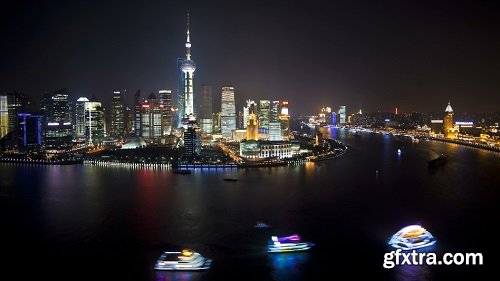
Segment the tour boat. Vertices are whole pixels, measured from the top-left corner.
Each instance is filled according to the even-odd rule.
[[[303,251],[308,250],[314,246],[314,243],[302,241],[301,237],[295,234],[290,236],[282,237],[272,236],[270,242],[268,246],[268,252],[273,253],[292,252]]]
[[[411,225],[403,228],[393,235],[388,243],[390,245],[395,248],[398,248],[404,250],[411,250],[425,247],[430,246],[436,243],[436,240],[429,231],[419,225]]]
[[[211,265],[212,260],[205,258],[200,254],[194,251],[187,249],[183,249],[185,250],[179,251],[169,252],[165,251],[156,262],[155,267],[156,270],[182,270],[180,271],[189,270],[200,270],[209,269]]]

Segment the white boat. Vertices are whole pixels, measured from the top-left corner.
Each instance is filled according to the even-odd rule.
[[[268,228],[271,226],[261,221],[259,221],[253,226],[256,228]]]
[[[268,246],[268,252],[273,253],[293,252],[302,251],[308,250],[314,246],[314,243],[308,242],[303,242],[300,236],[295,234],[290,236],[285,237],[281,237],[273,236],[272,235],[270,243]]]
[[[393,235],[388,243],[390,245],[395,248],[398,248],[404,250],[411,250],[425,247],[430,246],[436,243],[436,240],[429,231],[419,225],[411,225],[403,228]]]
[[[165,251],[156,262],[155,266],[155,270],[174,270],[178,271],[191,270],[202,270],[209,269],[213,260],[205,258],[200,254],[194,251],[187,249],[185,249],[181,251],[175,251],[171,252]]]

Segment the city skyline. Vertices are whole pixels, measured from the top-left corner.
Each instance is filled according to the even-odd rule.
[[[12,13],[5,16],[2,34],[8,44],[0,56],[3,62],[0,78],[1,93],[16,90],[32,96],[36,103],[46,91],[69,88],[72,97],[95,95],[102,102],[109,103],[114,88],[128,89],[127,103],[132,104],[132,93],[139,89],[145,94],[163,89],[176,89],[176,59],[184,55],[186,11],[190,12],[191,32],[195,37],[193,47],[199,66],[195,83],[195,109],[201,93],[201,84],[212,84],[216,90],[229,83],[238,89],[237,103],[247,99],[288,99],[292,105],[302,105],[295,112],[315,112],[324,105],[334,108],[345,105],[355,111],[392,111],[395,106],[401,111],[441,111],[442,105],[450,101],[461,111],[497,111],[499,85],[495,79],[495,71],[500,65],[500,58],[496,51],[499,41],[494,34],[499,28],[494,19],[498,13],[498,5],[490,2],[437,4],[429,3],[337,4],[322,4],[300,7],[273,2],[266,6],[245,6],[223,2],[199,3],[193,2],[185,4],[158,3],[147,6],[137,3],[124,5],[59,3],[35,4],[10,3]],[[147,14],[150,21],[141,20]]]

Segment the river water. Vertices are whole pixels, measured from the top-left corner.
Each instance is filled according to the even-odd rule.
[[[0,246],[6,261],[2,266],[4,277],[13,275],[22,280],[300,280],[338,279],[346,274],[353,280],[368,275],[375,280],[485,280],[486,273],[493,272],[498,261],[498,234],[490,228],[498,223],[500,211],[500,154],[452,144],[427,141],[417,143],[388,136],[364,133],[356,135],[344,130],[330,129],[322,132],[349,145],[348,153],[333,160],[294,166],[237,170],[196,170],[190,175],[175,174],[166,169],[83,166],[45,166],[10,164],[0,164]],[[390,251],[386,244],[391,235],[404,226],[417,223],[427,228],[438,240],[433,250],[439,255],[448,252],[479,252],[483,254],[485,264],[481,266],[397,266],[392,269],[383,269],[384,253]],[[163,250],[191,248],[214,260],[212,269],[204,272],[155,272],[152,266]],[[311,251],[292,254],[267,254],[265,248],[270,235],[287,235],[296,233],[317,245]],[[427,161],[436,157],[441,153],[448,155],[448,161],[443,167],[428,169]],[[253,228],[256,221],[263,221],[272,227],[265,229]],[[225,177],[237,178],[239,181],[223,181]]]

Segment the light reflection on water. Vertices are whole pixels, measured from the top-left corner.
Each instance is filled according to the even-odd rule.
[[[270,264],[272,269],[272,274],[273,280],[281,281],[279,280],[301,280],[302,278],[307,264],[310,259],[310,253],[306,252],[301,252],[297,253],[277,253],[269,255]]]
[[[201,280],[203,273],[199,272],[177,271],[156,271],[155,276],[156,281],[192,281]]]

